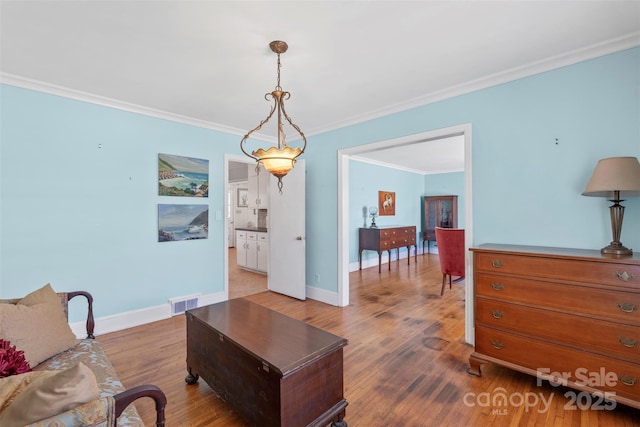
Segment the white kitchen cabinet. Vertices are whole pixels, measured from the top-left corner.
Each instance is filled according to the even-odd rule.
[[[246,267],[246,259],[247,255],[246,254],[247,250],[246,243],[246,239],[247,231],[241,230],[236,230],[236,251],[237,265],[242,267]]]
[[[243,230],[236,230],[236,244],[237,262],[238,266],[249,269],[266,273],[268,269],[268,234],[264,232],[258,232]]]
[[[268,233],[258,232],[257,235],[257,268],[259,271],[268,272],[268,252],[269,248],[268,241]]]
[[[248,164],[248,207],[256,209],[264,209],[268,208],[269,194],[269,183],[270,175],[259,163],[257,168],[255,164]]]

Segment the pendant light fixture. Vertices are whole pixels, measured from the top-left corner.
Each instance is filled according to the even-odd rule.
[[[262,164],[268,172],[275,176],[278,180],[278,188],[282,194],[282,178],[293,168],[297,158],[303,153],[306,147],[306,138],[304,134],[286,113],[284,105],[284,101],[290,99],[290,93],[283,90],[280,84],[280,70],[281,66],[280,55],[286,52],[288,48],[287,42],[282,41],[272,41],[269,46],[273,52],[277,54],[277,83],[275,89],[271,92],[265,94],[265,100],[274,102],[267,117],[259,123],[259,125],[247,133],[243,138],[240,144],[240,147],[244,154]],[[272,146],[267,149],[260,148],[254,151],[249,154],[245,149],[245,144],[248,138],[270,120],[276,111],[277,113],[277,146]],[[283,117],[289,124],[302,137],[303,145],[301,148],[292,148],[286,144],[286,136],[284,132],[284,128]]]

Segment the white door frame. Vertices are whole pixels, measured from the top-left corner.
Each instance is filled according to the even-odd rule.
[[[465,189],[465,248],[466,270],[465,291],[466,295],[465,312],[465,338],[466,342],[473,344],[474,333],[473,324],[473,295],[472,258],[468,249],[472,246],[473,229],[472,212],[473,203],[472,194],[472,127],[470,123],[464,124],[406,136],[345,149],[338,151],[338,297],[338,306],[345,306],[349,305],[349,221],[348,217],[349,195],[349,161],[351,156],[385,148],[410,145],[436,139],[462,135],[464,139]]]

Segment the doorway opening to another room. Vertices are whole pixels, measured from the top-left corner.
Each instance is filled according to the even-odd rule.
[[[245,161],[242,157],[234,158],[228,157],[226,161],[226,209],[225,214],[227,246],[226,250],[227,258],[227,276],[225,280],[227,284],[228,298],[232,299],[260,292],[266,291],[268,287],[268,280],[267,273],[260,273],[243,267],[239,259],[246,259],[247,252],[255,249],[247,248],[246,233],[239,233],[241,240],[237,239],[238,234],[236,230],[256,226],[254,216],[249,214],[254,210],[249,205],[247,200],[248,184],[248,170],[256,163],[252,161]],[[256,245],[257,241],[252,241],[251,245]]]
[[[338,306],[345,306],[349,304],[349,255],[350,233],[351,227],[349,223],[349,164],[352,157],[376,151],[392,149],[396,147],[403,147],[460,136],[464,139],[464,184],[465,206],[464,210],[465,226],[465,240],[466,270],[465,291],[467,295],[472,295],[473,283],[471,275],[471,258],[468,250],[472,243],[473,230],[472,213],[472,178],[471,162],[472,158],[471,149],[471,124],[460,125],[378,142],[350,148],[338,151],[338,301]],[[465,340],[473,344],[473,309],[472,304],[465,304]]]

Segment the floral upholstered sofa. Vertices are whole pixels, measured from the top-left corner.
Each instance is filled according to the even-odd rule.
[[[166,398],[162,390],[153,385],[143,385],[126,390],[99,343],[94,338],[93,297],[86,292],[55,293],[49,284],[21,299],[0,300],[0,426],[5,427],[68,427],[72,426],[125,427],[135,427],[144,425],[133,403],[137,398],[148,397],[154,400],[156,412],[156,426],[163,427],[165,422],[164,413]],[[89,306],[86,324],[87,338],[78,341],[68,325],[68,301],[75,297],[85,297]]]

